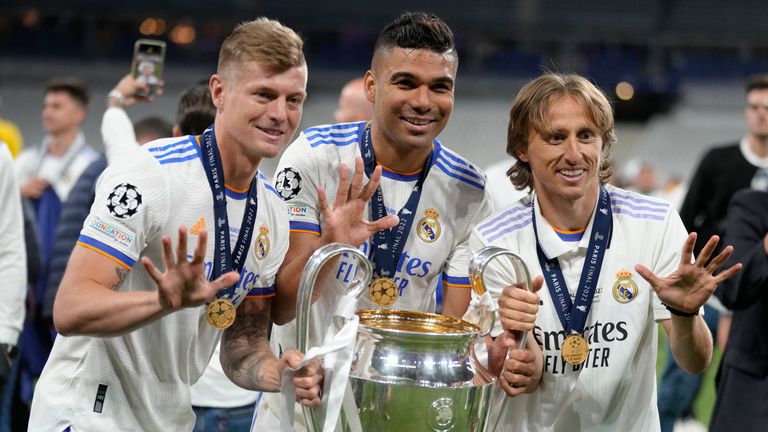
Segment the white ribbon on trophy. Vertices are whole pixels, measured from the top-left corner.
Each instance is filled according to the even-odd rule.
[[[322,346],[312,348],[308,351],[300,364],[299,369],[307,364],[311,359],[324,358],[325,380],[324,392],[327,397],[321,408],[326,413],[322,431],[329,432],[334,430],[339,417],[352,359],[358,329],[359,317],[354,313],[357,309],[357,299],[349,296],[340,296],[333,317],[340,317],[346,321],[337,333],[332,325],[326,335]],[[292,381],[296,369],[286,367],[283,372],[281,390],[283,396],[283,413],[294,413],[294,399],[295,391]],[[293,415],[286,415],[281,418],[281,432],[293,432]]]

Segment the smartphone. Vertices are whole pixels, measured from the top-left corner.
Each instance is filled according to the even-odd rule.
[[[140,39],[135,42],[131,71],[134,78],[139,82],[147,84],[148,88],[148,93],[141,90],[136,94],[139,96],[150,96],[156,93],[157,84],[161,81],[163,72],[166,46],[164,41],[149,39]]]

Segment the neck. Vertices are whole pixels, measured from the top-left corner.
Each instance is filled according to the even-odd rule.
[[[759,136],[754,134],[750,134],[748,138],[748,143],[751,150],[756,156],[763,158],[768,156],[768,136]]]
[[[537,198],[539,203],[542,216],[546,219],[549,224],[559,229],[569,231],[577,231],[583,229],[588,225],[594,211],[599,194],[599,185],[595,185],[594,187],[590,188],[584,196],[574,200],[565,199],[561,197],[552,197],[545,194],[537,194]]]
[[[78,129],[74,129],[54,134],[49,134],[50,138],[47,149],[48,153],[54,156],[61,156],[65,154],[73,143],[77,135]]]
[[[412,172],[421,170],[424,166],[432,150],[432,145],[421,147],[399,145],[388,138],[375,124],[372,123],[371,138],[377,163],[381,164],[393,170],[401,172]]]
[[[220,123],[216,123],[214,130],[218,148],[221,158],[225,182],[232,188],[238,190],[243,190],[249,188],[252,180],[257,173],[260,157],[253,160],[246,155],[236,151],[233,144],[233,140],[229,137],[220,125]]]

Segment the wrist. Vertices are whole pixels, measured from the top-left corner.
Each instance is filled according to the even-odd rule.
[[[110,107],[124,107],[125,103],[125,95],[116,89],[112,89],[107,96],[107,105]]]
[[[671,314],[675,316],[682,317],[692,317],[698,315],[699,312],[698,308],[696,311],[690,312],[680,310],[672,307],[664,303],[662,303]]]

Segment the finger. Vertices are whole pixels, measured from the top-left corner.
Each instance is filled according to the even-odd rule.
[[[504,391],[508,396],[513,397],[523,393],[526,389],[522,387],[518,388],[514,387],[508,382],[506,378],[506,374],[502,374],[499,378],[499,384]]]
[[[160,281],[162,280],[163,274],[154,264],[149,257],[145,256],[141,258],[141,262],[147,272],[154,282],[159,285]]]
[[[211,281],[209,285],[210,295],[207,296],[208,298],[213,297],[217,293],[223,289],[225,289],[234,285],[239,281],[240,276],[236,271],[231,271],[219,277],[213,281]]]
[[[372,222],[368,222],[368,229],[371,234],[387,229],[397,226],[400,222],[399,218],[395,215],[388,215],[384,217]]]
[[[199,265],[203,263],[205,258],[207,241],[207,231],[203,229],[198,234],[197,242],[194,253],[193,258],[191,262],[192,265]]]
[[[349,173],[347,167],[342,163],[339,168],[339,173],[340,179],[338,187],[334,204],[334,208],[340,207],[347,202],[347,198],[349,191]]]
[[[707,242],[701,250],[695,261],[695,265],[702,267],[704,267],[714,251],[719,241],[719,237],[717,235],[713,235]]]
[[[693,254],[694,246],[696,241],[697,235],[695,232],[691,232],[686,239],[683,246],[680,261],[681,265],[689,265],[691,262],[691,258]]]
[[[542,287],[544,282],[543,276],[539,275],[534,278],[531,285],[531,291],[535,293],[539,291]]]
[[[176,259],[177,263],[186,263],[187,261],[188,248],[187,239],[187,230],[185,226],[181,225],[178,229],[178,236],[176,254]]]
[[[318,199],[318,204],[324,216],[326,216],[327,213],[329,209],[328,206],[327,198],[324,187],[319,186],[317,188],[316,186],[316,191]]]
[[[637,264],[635,267],[635,271],[648,282],[655,291],[658,292],[658,288],[657,288],[660,284],[659,278],[649,269],[641,264]]]
[[[357,199],[358,195],[359,196],[363,186],[362,181],[364,171],[362,158],[358,156],[355,161],[355,171],[353,176],[351,188],[349,189],[348,200]]]
[[[742,269],[742,263],[738,263],[719,273],[715,278],[715,283],[718,284],[732,277]]]
[[[164,235],[161,241],[163,253],[163,261],[166,272],[174,266],[173,252],[170,238],[168,235]]]
[[[733,252],[733,246],[728,246],[720,252],[715,258],[713,258],[707,266],[706,269],[710,274],[714,274],[717,269],[730,258]]]
[[[360,196],[360,199],[365,202],[368,202],[372,197],[378,187],[380,182],[382,169],[381,166],[377,166],[374,170],[369,181],[365,186]]]

